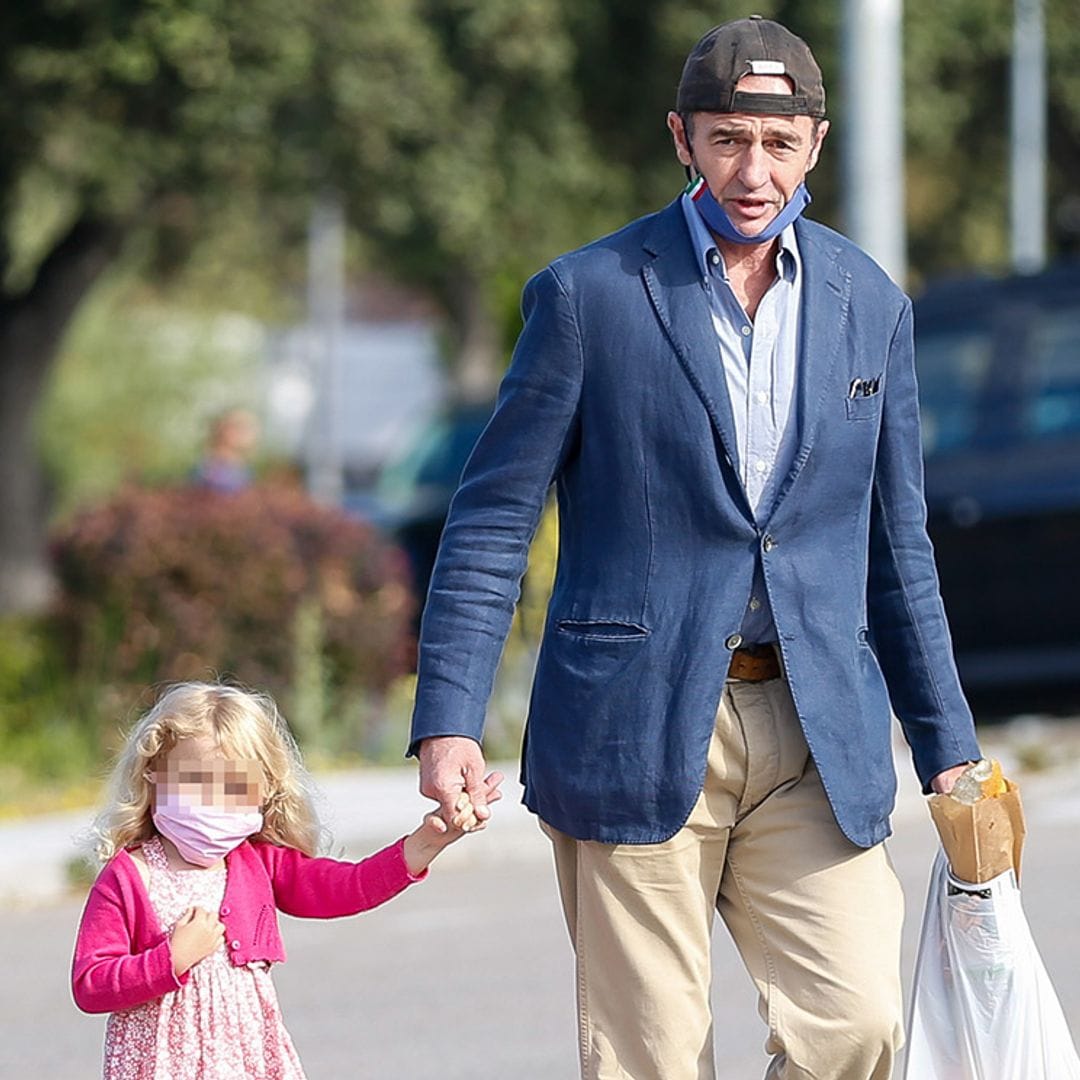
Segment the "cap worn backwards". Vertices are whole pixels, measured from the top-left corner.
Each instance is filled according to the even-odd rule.
[[[676,109],[679,113],[700,111],[726,113],[825,116],[825,93],[820,69],[807,44],[780,24],[756,15],[714,27],[701,38],[687,58],[677,90]],[[785,75],[792,84],[793,94],[750,93],[737,90],[738,81],[746,75]]]

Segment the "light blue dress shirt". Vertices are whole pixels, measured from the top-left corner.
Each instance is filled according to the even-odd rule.
[[[708,298],[732,410],[737,443],[735,463],[757,522],[766,521],[781,483],[792,464],[798,443],[797,386],[798,333],[802,280],[802,269],[794,228],[790,225],[780,234],[776,266],[777,278],[765,293],[751,321],[732,290],[721,253],[689,197],[683,195],[682,204]],[[746,644],[773,642],[777,637],[759,558],[740,631]]]

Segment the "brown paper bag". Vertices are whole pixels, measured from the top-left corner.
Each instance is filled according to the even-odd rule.
[[[1019,791],[1015,784],[1006,780],[1007,791],[999,796],[986,797],[970,805],[965,805],[946,795],[931,795],[928,800],[932,818],[937,829],[953,875],[963,881],[977,884],[988,881],[1012,867],[1019,879],[1022,847],[1026,829]]]

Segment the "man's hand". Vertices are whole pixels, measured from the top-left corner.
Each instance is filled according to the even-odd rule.
[[[497,772],[485,777],[485,761],[479,744],[473,739],[463,736],[439,736],[425,739],[419,745],[420,777],[420,793],[440,804],[440,815],[447,824],[460,826],[463,822],[455,822],[455,816],[460,814],[459,800],[463,792],[466,796],[477,825],[470,831],[482,829],[490,816],[488,804],[502,798],[497,786],[504,778]]]
[[[456,810],[452,822],[448,824],[437,812],[426,814],[419,828],[406,837],[404,845],[405,860],[410,873],[418,877],[440,852],[467,833],[481,830],[485,826],[478,819],[468,795],[462,791],[455,804]],[[503,780],[502,773],[494,772],[485,777],[486,796],[488,804],[502,797],[497,787]]]
[[[939,794],[948,794],[961,774],[970,766],[971,762],[966,762],[948,769],[936,775],[931,781],[930,785],[933,792]]]

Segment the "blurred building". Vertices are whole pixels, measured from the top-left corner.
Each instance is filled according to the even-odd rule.
[[[399,452],[438,411],[446,399],[449,385],[440,357],[438,312],[423,296],[372,277],[357,283],[348,296],[346,319],[337,343],[340,365],[341,454],[347,490],[369,487],[382,463]],[[298,462],[305,461],[316,415],[321,339],[307,324],[270,333],[266,345],[265,434],[268,447]]]

